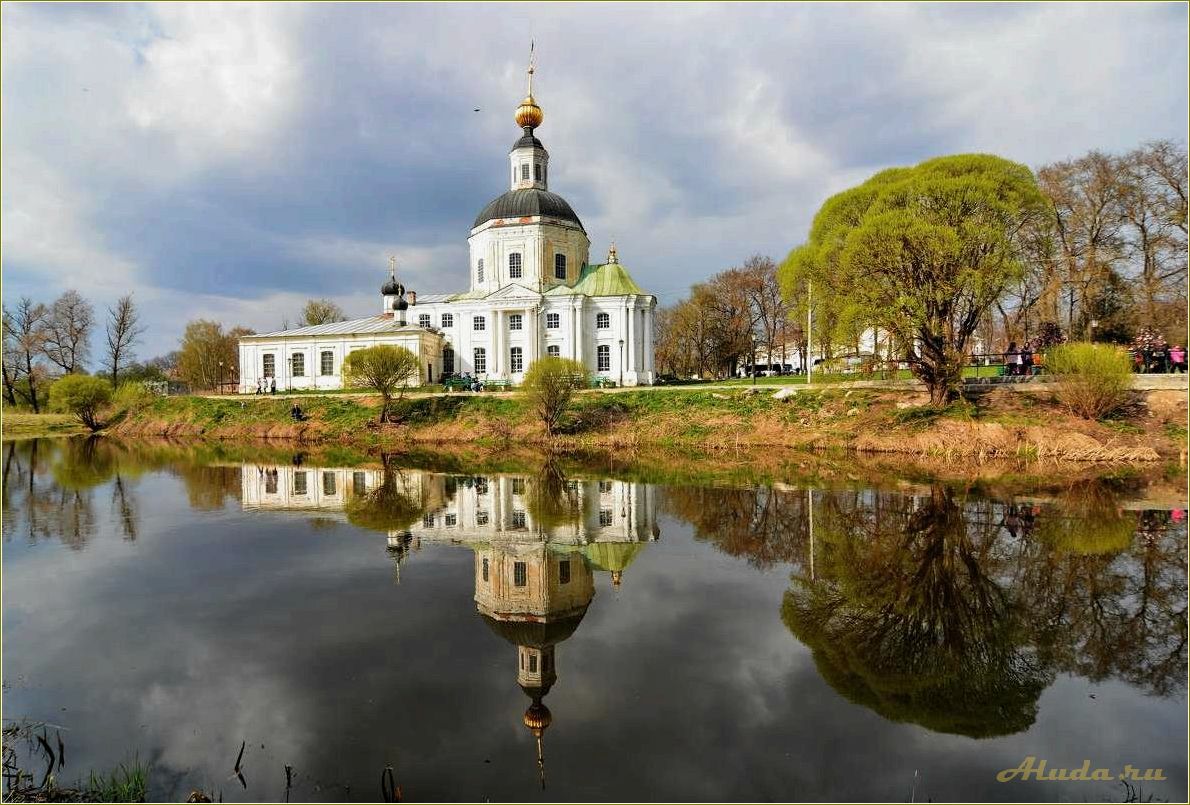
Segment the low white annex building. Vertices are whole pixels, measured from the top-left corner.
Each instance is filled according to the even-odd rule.
[[[353,350],[385,343],[405,347],[421,357],[420,383],[438,382],[445,376],[469,374],[484,380],[520,381],[529,365],[540,356],[553,355],[582,361],[591,374],[621,385],[651,384],[654,379],[654,316],[658,300],[640,288],[619,261],[613,244],[603,265],[589,262],[590,240],[579,218],[564,198],[548,189],[549,154],[534,133],[544,116],[532,95],[533,66],[529,67],[529,92],[514,115],[523,135],[512,146],[509,159],[510,189],[483,207],[473,223],[468,240],[470,288],[462,293],[412,293],[396,279],[395,261],[390,263],[390,276],[381,289],[381,311],[372,317],[243,337],[239,342],[240,392],[251,393],[262,383],[280,390],[342,388],[342,361]]]

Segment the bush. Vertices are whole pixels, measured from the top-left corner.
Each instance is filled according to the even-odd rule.
[[[347,385],[370,388],[381,395],[382,403],[379,419],[381,423],[386,422],[395,397],[402,398],[405,388],[411,383],[415,385],[419,382],[420,362],[416,355],[404,347],[388,345],[379,345],[357,350],[349,354],[344,362],[343,371]]]
[[[1056,376],[1059,400],[1074,414],[1089,419],[1098,419],[1120,409],[1128,399],[1131,382],[1131,368],[1127,353],[1117,347],[1101,344],[1073,343],[1055,347],[1047,357],[1047,368]]]
[[[87,427],[94,432],[103,426],[98,417],[101,410],[112,401],[112,387],[109,381],[100,377],[75,374],[68,374],[55,382],[50,389],[50,401],[52,409],[73,414]]]
[[[114,394],[113,401],[114,406],[118,411],[135,414],[151,406],[160,397],[140,382],[123,382]]]
[[[577,361],[556,357],[548,356],[536,360],[529,368],[525,375],[523,386],[536,412],[551,436],[555,434],[576,390],[585,384],[586,368]]]

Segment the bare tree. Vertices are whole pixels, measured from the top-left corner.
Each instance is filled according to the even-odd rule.
[[[109,309],[109,316],[106,328],[107,351],[106,366],[112,377],[112,386],[118,388],[119,370],[134,359],[134,348],[145,328],[140,323],[139,314],[132,299],[132,295],[128,294],[120,298],[114,307]]]
[[[82,370],[90,352],[90,338],[95,322],[94,308],[76,290],[67,290],[50,307],[46,318],[44,348],[46,357],[66,373],[72,373]]]
[[[4,325],[4,371],[5,393],[10,396],[10,402],[15,403],[17,394],[21,395],[35,413],[39,413],[38,384],[44,373],[44,368],[37,363],[43,353],[46,321],[49,312],[43,304],[36,304],[28,297],[23,297],[11,314],[6,308],[3,313]]]
[[[331,300],[323,298],[308,300],[304,306],[299,317],[301,324],[305,326],[319,325],[346,320],[346,314],[336,303]]]

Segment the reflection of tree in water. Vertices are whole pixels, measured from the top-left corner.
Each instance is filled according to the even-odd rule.
[[[56,539],[75,549],[81,549],[95,532],[96,522],[91,488],[104,481],[112,466],[93,439],[82,440],[70,439],[46,440],[32,439],[6,443],[4,478],[4,535],[7,540],[20,533],[31,542]],[[100,468],[94,471],[76,465],[96,460]]]
[[[548,532],[558,527],[578,523],[583,514],[583,501],[576,486],[568,482],[555,456],[550,455],[543,463],[540,469],[529,481],[526,508],[540,529]]]
[[[389,456],[382,456],[383,467],[381,483],[371,490],[363,494],[353,495],[347,499],[344,510],[349,522],[359,527],[384,532],[405,530],[423,515],[426,508],[425,489],[414,485],[410,475],[395,467]]]
[[[806,512],[807,499],[804,493],[784,492],[767,487],[733,488],[693,487],[668,487],[661,502],[664,510],[692,524],[697,538],[714,542],[719,549],[733,556],[745,557],[752,564],[764,568],[779,562],[795,562],[805,555],[808,530]]]
[[[883,499],[872,510],[828,506],[820,519],[817,580],[796,577],[782,607],[783,619],[794,634],[812,649],[820,672],[842,694],[893,720],[915,722],[935,730],[977,737],[1010,734],[1027,728],[1035,719],[1038,696],[1051,680],[1025,648],[1026,635],[1018,605],[982,568],[995,534],[984,528],[973,537],[962,512],[949,492],[939,487],[915,510],[911,499]]]
[[[814,651],[824,677],[842,693],[893,719],[912,720],[935,729],[987,735],[1022,729],[1031,723],[1040,689],[1058,671],[1097,680],[1120,678],[1160,696],[1184,690],[1187,668],[1187,529],[1164,511],[1129,512],[1122,508],[1112,489],[1101,484],[1074,485],[1054,505],[956,498],[938,487],[926,498],[868,491],[814,491],[814,564],[811,560],[807,490],[733,489],[667,489],[667,510],[692,523],[697,537],[763,567],[784,560],[796,569],[782,609],[787,626]]]

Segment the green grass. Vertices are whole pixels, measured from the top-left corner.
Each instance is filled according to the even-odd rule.
[[[1186,425],[1181,423],[1167,423],[1163,429],[1166,436],[1172,439],[1183,442],[1187,440],[1188,433]]]
[[[973,421],[976,416],[976,408],[972,403],[960,400],[944,406],[926,405],[899,409],[892,414],[892,420],[895,424],[919,427],[926,427],[942,419],[956,419],[966,421]]]
[[[86,787],[87,794],[93,801],[106,802],[144,802],[147,796],[149,767],[134,759],[131,765],[122,764],[107,775],[97,775],[92,771]]]
[[[71,414],[44,413],[38,414],[19,412],[4,410],[2,429],[4,437],[20,436],[26,437],[80,434],[88,431],[77,418]]]

